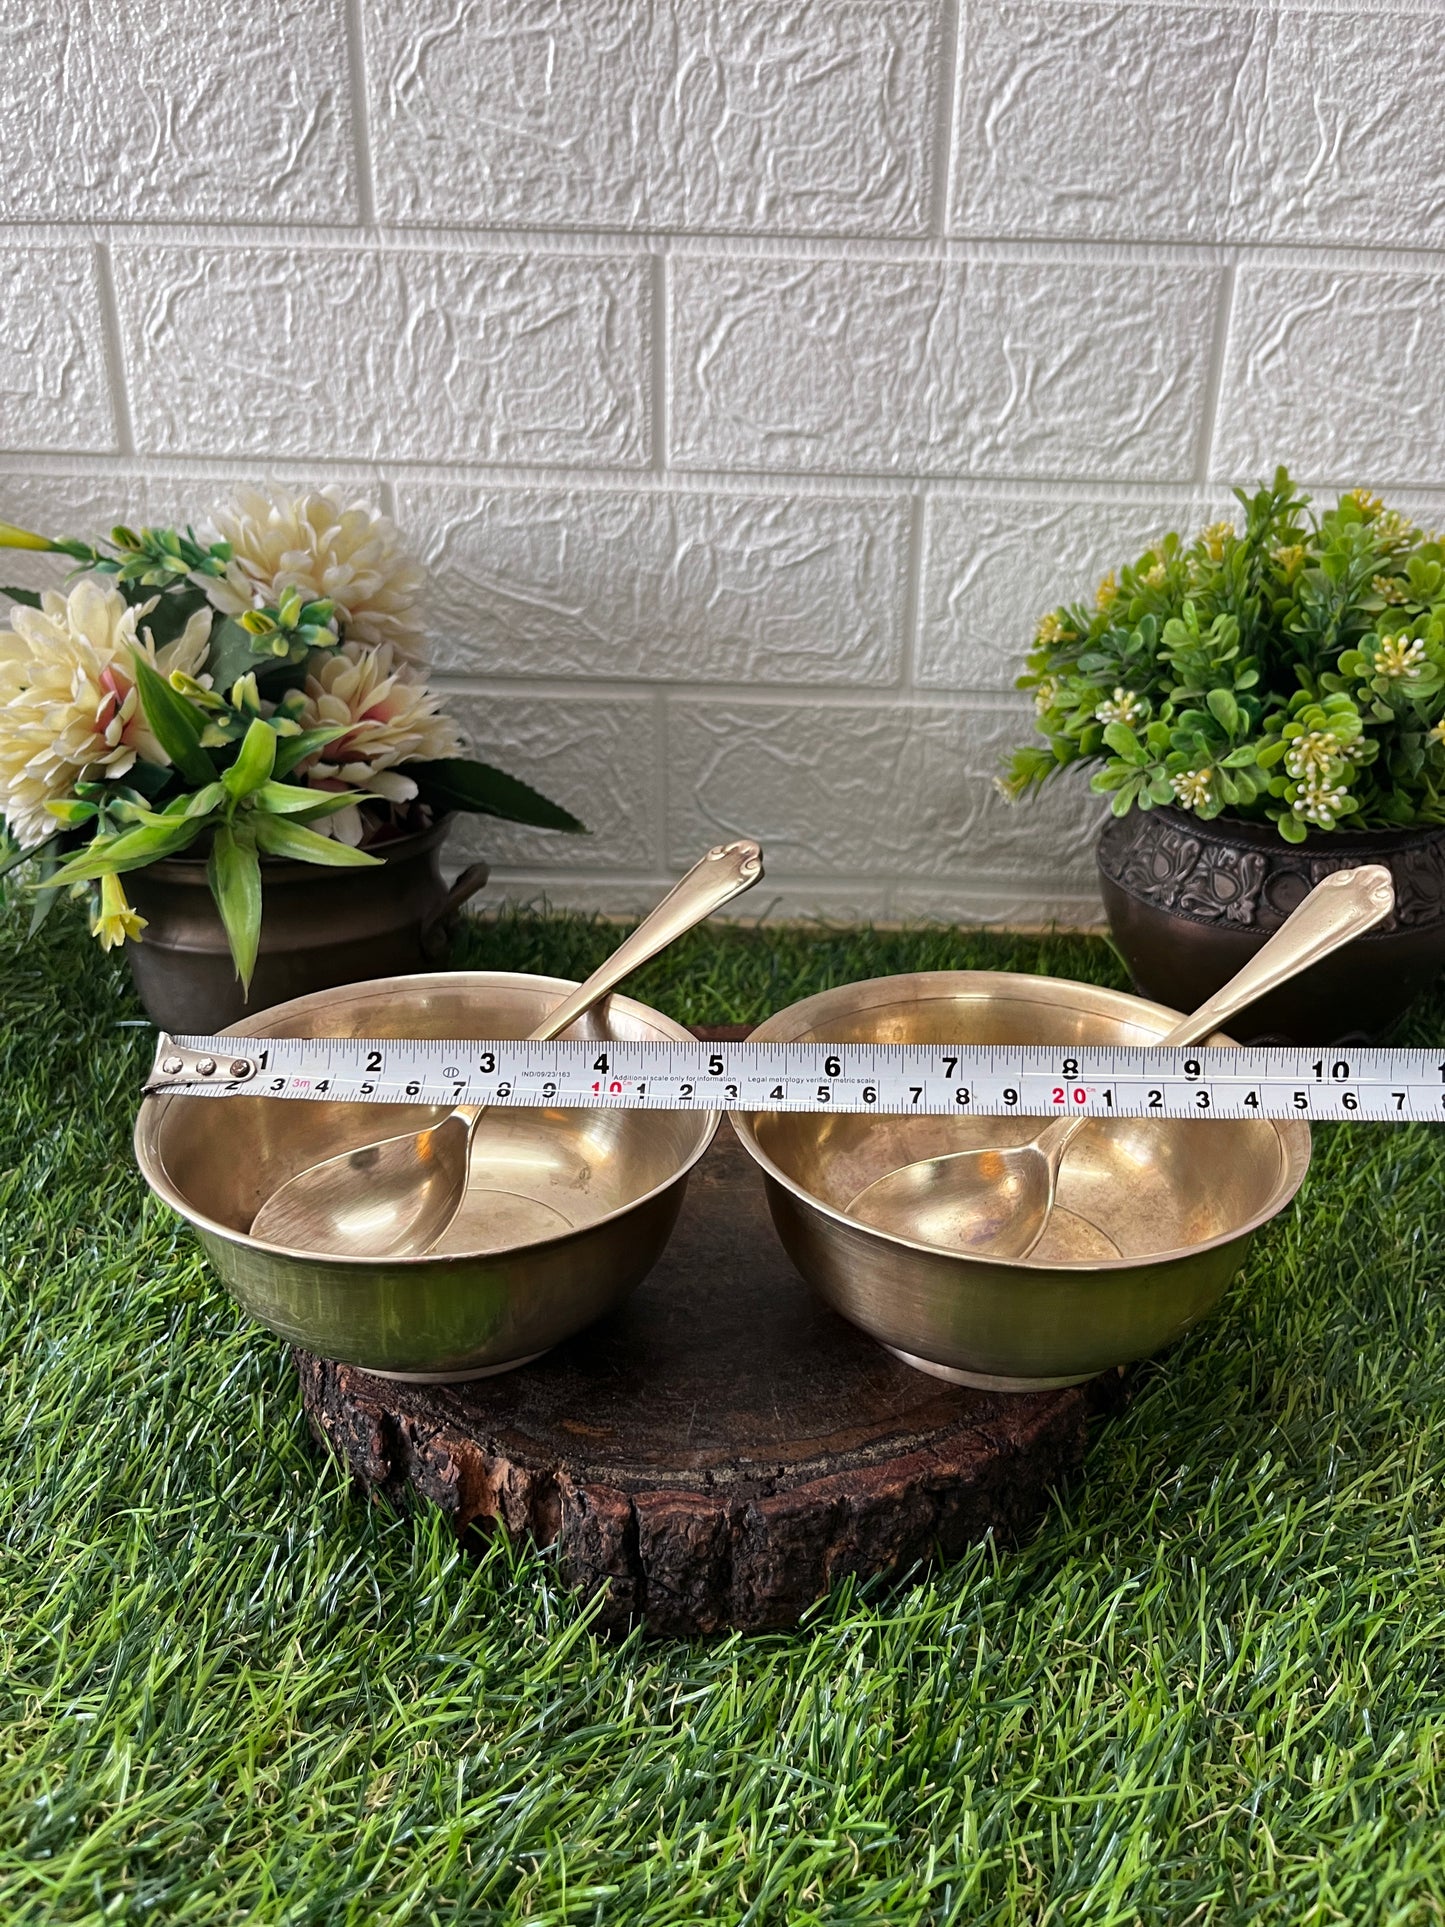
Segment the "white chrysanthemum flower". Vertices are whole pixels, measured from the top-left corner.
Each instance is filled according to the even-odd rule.
[[[390,647],[368,648],[352,643],[333,651],[314,652],[309,661],[304,705],[295,712],[304,729],[342,725],[347,732],[300,765],[299,776],[314,787],[366,789],[394,803],[406,803],[417,794],[416,784],[395,767],[409,760],[442,758],[458,754],[463,744],[454,721],[440,712],[442,698],[398,661]],[[313,826],[352,844],[360,841],[364,829],[359,811],[353,806]]]
[[[231,617],[279,600],[284,589],[295,588],[308,600],[333,600],[345,640],[391,647],[405,660],[419,660],[424,646],[420,607],[425,575],[390,519],[361,505],[346,505],[326,490],[293,497],[278,489],[241,489],[233,505],[213,515],[210,537],[231,543],[233,553],[223,578],[195,577],[215,607]]]
[[[1201,767],[1176,774],[1169,780],[1176,796],[1187,808],[1200,808],[1210,801],[1213,772],[1211,767]]]
[[[1116,686],[1110,699],[1102,699],[1096,704],[1094,714],[1098,721],[1107,725],[1116,722],[1131,726],[1147,717],[1150,707],[1145,700],[1121,686]]]
[[[84,578],[67,594],[46,590],[39,611],[17,605],[10,616],[10,631],[0,633],[0,808],[20,846],[30,849],[53,833],[57,824],[44,805],[70,795],[83,773],[118,779],[138,760],[166,767],[170,760],[148,727],[135,686],[133,660],[138,650],[164,675],[176,670],[195,676],[205,661],[211,621],[209,610],[193,615],[181,636],[157,652],[147,631],[137,629],[155,602],[129,607],[116,586],[103,578]]]
[[[1044,676],[1035,687],[1033,697],[1036,713],[1041,716],[1054,706],[1058,699],[1061,687],[1059,679],[1051,676]]]

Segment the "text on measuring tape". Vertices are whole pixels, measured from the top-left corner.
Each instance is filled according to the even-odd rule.
[[[147,1091],[314,1101],[568,1108],[759,1110],[877,1114],[1258,1118],[1445,1123],[1445,1050],[1232,1048],[1160,1049],[1141,1046],[805,1044],[587,1040],[445,1040],[162,1037]]]

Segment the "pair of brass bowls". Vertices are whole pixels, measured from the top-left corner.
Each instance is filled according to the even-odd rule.
[[[1287,1205],[1304,1177],[1311,1146],[1307,1125],[1270,1122],[1099,1120],[1083,1133],[1063,1166],[1054,1224],[1034,1258],[1006,1263],[875,1230],[849,1218],[847,1206],[872,1179],[921,1157],[1026,1138],[1041,1121],[762,1113],[732,1120],[764,1177],[775,1226],[797,1268],[831,1306],[912,1364],[956,1382],[1011,1389],[1067,1384],[1158,1350],[1212,1308],[1239,1267],[1253,1231]],[[252,1240],[248,1228],[261,1201],[302,1166],[392,1132],[421,1129],[442,1115],[434,1106],[327,1105],[251,1097],[220,1100],[169,1095],[146,1099],[136,1127],[136,1154],[151,1188],[194,1226],[223,1280],[249,1313],[293,1343],[378,1373],[448,1382],[524,1364],[621,1302],[657,1260],[674,1225],[688,1176],[718,1127],[715,1115],[613,1111],[509,1111],[516,1159],[487,1179],[555,1214],[556,1235],[512,1249],[486,1250],[486,1191],[475,1189],[440,1250],[410,1259],[331,1261]],[[790,1006],[753,1033],[759,1041],[1082,1045],[1155,1042],[1176,1014],[1124,994],[1059,980],[994,973],[940,972],[854,983]],[[443,973],[351,985],[292,1001],[235,1026],[246,1036],[524,1037],[573,984],[507,973]],[[616,995],[572,1034],[684,1040],[689,1033],[649,1006]]]

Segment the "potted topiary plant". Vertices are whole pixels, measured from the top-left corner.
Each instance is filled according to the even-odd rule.
[[[205,1031],[286,998],[361,978],[420,969],[435,961],[442,918],[485,880],[485,865],[473,865],[449,892],[440,869],[440,847],[458,810],[563,830],[582,829],[574,816],[507,774],[462,755],[461,736],[425,674],[419,608],[421,573],[386,518],[319,492],[301,497],[249,489],[204,532],[116,527],[106,543],[53,539],[0,523],[0,546],[56,553],[74,565],[69,590],[3,589],[15,605],[0,638],[0,806],[13,844],[0,870],[34,861],[39,915],[65,886],[93,898],[93,932],[107,948],[125,943],[140,994],[154,1020],[172,1032]]]
[[[1239,497],[1244,526],[1220,521],[1187,544],[1175,533],[1101,584],[1092,606],[1061,607],[1042,618],[1020,687],[1033,691],[1043,743],[1017,749],[1003,788],[1016,798],[1076,764],[1092,768],[1091,787],[1113,800],[1097,851],[1110,928],[1142,994],[1189,1010],[1234,973],[1326,873],[1363,862],[1386,863],[1395,878],[1397,909],[1386,924],[1251,1012],[1250,1036],[1309,1043],[1376,1038],[1445,964],[1445,543],[1359,490],[1317,518],[1281,468],[1272,485]]]

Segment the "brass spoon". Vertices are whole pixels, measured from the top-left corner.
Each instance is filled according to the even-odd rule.
[[[1012,1146],[988,1147],[921,1160],[887,1173],[864,1188],[847,1207],[849,1216],[893,1234],[1012,1260],[1026,1258],[1042,1238],[1054,1208],[1059,1169],[1068,1146],[1091,1119],[1062,1117],[1049,1122],[1034,1138]],[[1157,1040],[1160,1046],[1184,1047],[1206,1039],[1236,1013],[1386,918],[1395,903],[1390,873],[1381,865],[1333,872],[1317,885],[1247,965],[1198,1009]]]
[[[477,1125],[489,1107],[460,1105],[434,1126],[361,1146],[310,1166],[282,1185],[264,1202],[251,1224],[250,1235],[269,1244],[337,1256],[375,1258],[426,1253],[443,1237],[463,1203],[475,1151]],[[762,852],[752,840],[717,846],[687,873],[618,949],[581,985],[558,1004],[527,1041],[554,1039],[608,996],[623,979],[763,876]],[[565,1221],[543,1204],[497,1188],[490,1197],[508,1220],[502,1236],[488,1239],[493,1248],[553,1234]]]

